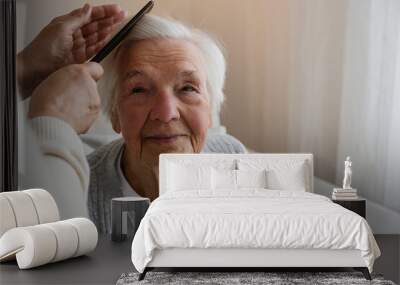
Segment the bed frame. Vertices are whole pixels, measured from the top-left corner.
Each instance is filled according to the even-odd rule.
[[[147,272],[156,269],[168,270],[174,268],[184,271],[220,271],[238,271],[242,272],[251,271],[270,271],[273,269],[288,271],[299,269],[303,271],[309,271],[317,269],[319,271],[332,270],[338,270],[344,268],[353,268],[354,270],[361,271],[367,280],[372,279],[359,250],[291,249],[246,249],[230,248],[222,249],[172,248],[171,249],[157,250],[154,253],[153,259],[139,276],[139,280],[143,280]]]
[[[183,271],[219,271],[221,268],[224,271],[269,271],[277,269],[287,271],[299,269],[311,271],[318,269],[318,271],[332,270],[343,268],[353,268],[354,270],[361,271],[367,280],[371,280],[371,276],[359,250],[302,249],[265,249],[243,248],[209,248],[205,249],[193,248],[168,248],[170,249],[155,250],[153,258],[149,263],[143,272],[139,276],[139,280],[143,280],[147,272],[156,269],[160,270],[175,269]],[[159,176],[160,188],[160,195],[166,192],[165,186],[167,181],[167,170],[169,161],[188,159],[193,161],[206,159],[212,161],[220,159],[234,160],[240,158],[273,159],[287,159],[304,160],[308,166],[308,187],[306,191],[313,192],[313,158],[312,154],[217,154],[199,154],[195,156],[186,154],[161,154],[159,163],[160,169]]]

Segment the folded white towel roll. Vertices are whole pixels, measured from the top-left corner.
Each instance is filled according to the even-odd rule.
[[[14,213],[17,227],[31,226],[39,223],[38,217],[33,201],[30,196],[22,191],[15,191],[11,192],[6,192],[0,193],[1,196],[5,197],[9,201]]]
[[[8,230],[17,227],[16,222],[13,210],[8,199],[0,195],[0,237]]]
[[[20,269],[26,269],[61,260],[85,254],[91,251],[96,247],[98,239],[98,234],[95,225],[89,220],[85,218],[75,218],[73,219],[26,227],[18,227],[7,231],[0,239],[0,261],[9,260],[16,257],[18,265]]]
[[[38,215],[39,223],[40,224],[48,223],[57,221],[60,219],[59,212],[57,205],[54,199],[48,191],[41,189],[28,189],[21,192],[28,194],[34,203],[37,215]]]

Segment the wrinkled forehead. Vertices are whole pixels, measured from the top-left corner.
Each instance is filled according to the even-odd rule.
[[[143,72],[150,76],[172,77],[182,73],[191,73],[197,76],[201,80],[206,80],[205,63],[203,56],[199,48],[192,43],[186,40],[160,38],[158,39],[149,39],[130,42],[121,47],[118,54],[118,67],[119,79],[121,80],[132,75],[132,72]]]

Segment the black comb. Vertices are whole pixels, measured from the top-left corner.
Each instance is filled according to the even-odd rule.
[[[95,62],[99,63],[124,39],[132,28],[142,19],[144,15],[151,11],[152,7],[153,9],[154,4],[153,0],[151,0],[117,33],[112,38],[96,55],[89,60],[91,62]]]

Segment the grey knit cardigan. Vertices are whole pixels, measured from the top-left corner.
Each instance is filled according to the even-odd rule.
[[[123,151],[124,143],[121,138],[99,148],[88,156],[88,160],[90,167],[90,181],[87,200],[87,204],[90,217],[97,227],[98,231],[102,233],[111,233],[111,199],[115,197],[119,197],[123,196],[121,186],[121,180],[118,173],[118,167],[117,163],[119,155]],[[202,153],[243,153],[247,152],[242,143],[232,136],[225,134],[213,134],[207,136],[205,147],[203,149]]]

